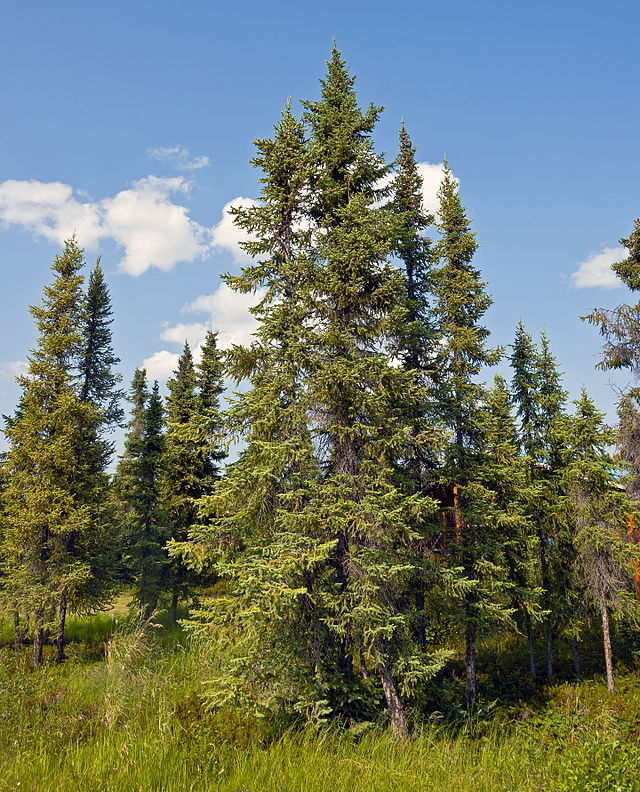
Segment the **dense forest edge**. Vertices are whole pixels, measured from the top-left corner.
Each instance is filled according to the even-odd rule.
[[[224,279],[234,291],[254,294],[257,330],[250,345],[220,349],[214,331],[193,351],[186,342],[165,397],[139,368],[125,392],[111,335],[113,307],[100,259],[86,277],[84,252],[73,236],[55,259],[40,303],[30,308],[38,333],[14,412],[3,419],[8,448],[0,462],[0,789],[97,789],[269,789],[639,790],[640,486],[640,303],[585,315],[604,341],[601,369],[630,371],[633,385],[619,395],[617,425],[609,426],[586,390],[570,405],[549,337],[534,338],[520,322],[508,347],[493,347],[482,319],[493,301],[473,261],[478,245],[451,167],[445,158],[437,214],[425,212],[415,147],[403,123],[393,163],[375,151],[373,135],[382,107],[360,107],[348,66],[334,45],[317,100],[302,101],[299,117],[288,101],[270,139],[257,139],[252,163],[260,175],[260,203],[231,210],[252,263]],[[614,271],[631,292],[640,290],[640,220],[636,220]],[[123,451],[115,462],[114,430],[126,429]],[[501,360],[510,362],[510,379],[490,373]]]

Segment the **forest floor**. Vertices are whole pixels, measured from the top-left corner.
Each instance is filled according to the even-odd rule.
[[[571,680],[569,670],[559,665],[558,677],[547,684],[527,683],[518,666],[527,660],[514,654],[508,662],[495,646],[487,645],[478,665],[488,672],[480,681],[483,705],[471,721],[457,720],[450,702],[464,690],[455,670],[432,684],[439,690],[438,713],[413,715],[414,732],[408,745],[397,745],[382,724],[367,729],[303,728],[244,717],[232,710],[209,712],[201,697],[215,660],[206,644],[189,639],[178,627],[141,631],[128,627],[124,597],[110,613],[69,619],[66,663],[55,666],[52,646],[45,647],[45,663],[37,671],[31,668],[29,648],[16,652],[13,647],[13,628],[8,619],[0,625],[0,791],[65,792],[201,790],[227,792],[431,792],[533,792],[539,790],[617,792],[640,790],[640,673],[635,672],[632,652],[617,665],[617,693],[608,695],[596,654],[585,653],[585,678]]]

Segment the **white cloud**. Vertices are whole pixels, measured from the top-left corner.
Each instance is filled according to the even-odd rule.
[[[426,212],[430,212],[436,214],[439,207],[439,202],[437,194],[444,175],[444,163],[430,163],[425,161],[416,163],[416,167],[419,175],[422,179],[422,185],[423,207]],[[377,184],[381,189],[390,185],[393,181],[394,177],[394,173],[390,173]],[[452,178],[456,184],[459,184],[459,179],[452,174]]]
[[[190,160],[190,153],[188,148],[180,145],[170,147],[157,147],[147,150],[150,157],[160,161],[173,161],[177,170],[192,171],[206,167],[210,164],[209,158],[204,155],[199,155]]]
[[[244,250],[240,246],[240,242],[246,241],[250,238],[247,233],[237,227],[233,221],[233,219],[229,212],[232,207],[239,208],[257,207],[260,203],[253,199],[239,196],[226,204],[223,208],[221,219],[212,229],[212,243],[214,246],[226,249],[231,252],[236,263],[245,261],[249,258]]]
[[[437,193],[444,175],[444,163],[430,163],[425,161],[417,163],[417,169],[419,174],[423,181],[422,191],[423,195],[423,205],[425,210],[429,212],[436,213],[439,207],[439,203]],[[459,179],[453,175],[454,182],[459,185]]]
[[[18,376],[27,374],[28,370],[28,363],[21,361],[8,361],[8,362],[0,366],[0,381],[13,381]]]
[[[146,370],[148,381],[157,380],[163,383],[172,376],[178,365],[179,358],[179,354],[164,350],[152,354],[152,356],[144,360],[141,367]]]
[[[201,295],[185,309],[194,312],[205,312],[210,314],[209,326],[213,330],[218,332],[218,347],[226,349],[235,344],[240,345],[250,345],[252,334],[256,331],[258,324],[254,316],[250,313],[249,309],[259,303],[265,293],[262,289],[254,293],[245,294],[233,291],[227,284],[223,283],[216,291],[209,295]]]
[[[257,304],[266,293],[261,289],[255,293],[243,294],[234,291],[224,282],[214,293],[206,295],[201,295],[182,309],[194,313],[205,313],[209,315],[207,322],[182,323],[164,328],[160,336],[163,341],[183,346],[185,339],[190,343],[195,363],[201,359],[201,347],[209,330],[218,331],[217,344],[220,349],[228,349],[233,345],[250,345],[258,324],[249,309]],[[147,370],[149,379],[167,380],[176,369],[179,357],[178,353],[162,350],[144,361],[143,365]]]
[[[188,192],[189,184],[181,177],[165,179],[150,176],[134,183],[131,189],[121,191],[113,198],[103,200],[104,216],[104,226],[109,236],[125,249],[125,255],[118,268],[133,275],[139,275],[154,266],[165,271],[171,269],[178,261],[191,261],[207,252],[207,230],[189,218],[187,207],[172,203],[169,196],[175,192]]]
[[[191,184],[182,177],[162,179],[150,176],[134,183],[131,187],[98,202],[80,201],[75,197],[71,186],[58,182],[19,181],[11,180],[0,183],[0,222],[6,225],[17,225],[60,245],[76,231],[79,244],[93,250],[101,239],[111,238],[124,249],[124,256],[119,265],[120,270],[137,276],[153,266],[166,271],[180,261],[188,262],[208,252],[211,232],[189,218],[187,207],[172,202],[171,197],[174,193],[187,193]]]
[[[201,323],[182,323],[167,328],[161,333],[160,338],[165,341],[183,345],[186,340],[189,344],[190,348],[193,350],[197,349],[203,342],[209,329],[209,325]]]
[[[75,232],[83,245],[89,248],[95,248],[100,238],[104,236],[101,221],[99,205],[91,203],[82,203],[74,198],[72,188],[68,185],[58,182],[45,183],[33,180],[26,181],[8,180],[0,184],[0,220],[3,224],[21,226],[50,241],[60,244]]]
[[[576,265],[576,269],[570,277],[575,289],[597,287],[607,289],[619,288],[622,284],[610,266],[625,257],[625,251],[622,247],[611,248],[605,247],[599,252],[592,253],[584,260]]]

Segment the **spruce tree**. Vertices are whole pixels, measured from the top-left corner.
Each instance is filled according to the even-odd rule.
[[[234,380],[248,379],[249,388],[235,397],[223,419],[229,436],[242,438],[246,445],[209,496],[199,500],[202,523],[191,528],[189,540],[173,546],[197,572],[213,566],[215,572],[226,579],[228,595],[205,600],[193,614],[193,625],[227,625],[221,634],[228,639],[229,666],[210,692],[216,702],[230,697],[262,706],[291,704],[315,717],[322,716],[327,704],[328,675],[333,660],[321,587],[333,545],[323,537],[322,527],[304,513],[313,484],[320,474],[307,421],[309,404],[302,387],[314,334],[306,324],[310,312],[308,242],[302,203],[308,181],[304,130],[287,105],[271,139],[257,139],[253,165],[261,170],[261,206],[235,211],[235,223],[254,238],[244,246],[256,262],[243,268],[242,275],[226,278],[232,288],[243,293],[264,288],[267,296],[252,310],[260,324],[250,347],[233,347],[226,355],[227,374]],[[212,390],[202,382],[201,397],[213,404],[218,386]]]
[[[167,430],[161,477],[162,498],[171,524],[171,538],[175,543],[187,540],[191,526],[198,522],[197,505],[199,500],[211,493],[218,474],[218,464],[225,455],[221,449],[219,405],[219,397],[222,390],[220,354],[217,349],[215,334],[210,332],[203,346],[201,361],[196,371],[188,343],[186,343],[173,378],[168,381],[169,395],[166,401],[166,416]],[[175,553],[167,570],[171,599],[171,621],[175,624],[178,599],[188,594],[198,580]]]
[[[404,268],[405,282],[405,315],[394,352],[402,361],[405,369],[414,373],[417,382],[425,389],[423,398],[412,402],[412,412],[409,418],[411,425],[411,435],[400,469],[408,479],[410,489],[426,493],[436,479],[437,459],[433,453],[434,443],[424,443],[424,433],[432,430],[434,406],[429,400],[428,389],[436,373],[435,366],[437,339],[431,314],[430,241],[424,231],[436,221],[434,215],[425,211],[423,205],[422,180],[417,167],[414,147],[403,123],[399,135],[399,152],[396,163],[397,170],[393,182],[390,208],[396,216],[397,228],[394,252]],[[415,582],[416,632],[420,648],[426,650],[425,592],[427,583],[426,569],[419,569]],[[429,545],[433,527],[416,526],[423,536],[417,546],[424,553],[426,565],[430,559]]]
[[[160,482],[164,448],[163,418],[162,403],[157,382],[155,382],[151,394],[148,394],[145,369],[136,369],[129,396],[132,408],[124,452],[118,463],[114,480],[114,487],[121,513],[123,549],[125,553],[125,563],[135,583],[135,596],[141,621],[154,611],[163,586],[163,575],[168,561],[165,546],[170,534],[167,515],[161,499]]]
[[[38,329],[37,347],[28,356],[28,374],[17,379],[23,390],[18,411],[5,430],[10,446],[4,465],[3,522],[1,553],[6,573],[3,583],[5,596],[33,615],[34,635],[33,663],[37,667],[41,661],[44,623],[54,608],[58,610],[59,620],[57,661],[63,658],[64,619],[69,606],[79,609],[87,606],[87,599],[101,595],[92,590],[91,551],[97,527],[92,505],[102,484],[90,462],[94,454],[90,447],[100,424],[100,414],[93,405],[80,399],[76,389],[77,367],[83,344],[84,304],[82,285],[83,252],[72,238],[65,243],[64,251],[56,257],[52,266],[54,279],[44,290],[43,303],[30,309]]]
[[[612,611],[622,615],[625,609],[635,609],[638,605],[632,593],[633,547],[627,542],[627,528],[629,515],[634,513],[632,505],[623,489],[617,483],[619,473],[607,449],[614,442],[615,432],[605,424],[603,413],[599,412],[583,388],[580,400],[575,401],[576,411],[569,425],[569,442],[570,460],[564,471],[563,482],[567,495],[568,520],[573,527],[573,544],[576,550],[573,568],[577,584],[584,593],[585,598],[600,612],[603,634],[603,645],[608,688],[613,694],[614,686],[612,651],[610,633],[610,615]]]
[[[120,402],[124,395],[120,386],[121,376],[113,370],[120,361],[113,350],[111,324],[113,320],[110,296],[99,258],[89,279],[86,297],[85,318],[83,329],[83,346],[79,367],[79,380],[80,398],[84,401],[93,404],[101,413],[100,435],[94,445],[101,452],[95,462],[98,470],[104,470],[108,464],[113,452],[113,442],[110,442],[103,436],[122,424],[124,414]]]
[[[402,491],[395,484],[395,463],[406,450],[412,401],[420,397],[414,374],[392,366],[383,349],[397,337],[405,314],[403,275],[387,261],[395,245],[396,217],[381,204],[377,184],[388,168],[374,151],[371,136],[380,108],[359,109],[347,66],[334,48],[318,101],[305,103],[309,140],[288,106],[272,141],[259,141],[255,162],[263,171],[262,206],[236,213],[236,222],[257,239],[245,246],[259,261],[228,281],[233,288],[247,291],[266,286],[266,297],[253,311],[261,323],[252,347],[232,349],[227,361],[233,377],[249,376],[250,390],[240,396],[227,417],[232,432],[246,438],[246,448],[203,507],[213,519],[212,528],[192,531],[192,541],[181,548],[192,563],[204,563],[217,543],[216,570],[228,578],[230,594],[199,615],[205,620],[232,616],[239,626],[234,634],[238,650],[231,673],[218,682],[233,686],[234,694],[251,698],[259,691],[277,690],[279,700],[319,716],[330,712],[352,718],[370,693],[370,670],[378,673],[395,734],[404,738],[408,732],[398,680],[409,686],[434,666],[413,644],[412,614],[398,609],[400,599],[415,571],[413,523],[432,503]],[[355,657],[362,681],[356,678]]]
[[[477,693],[475,652],[476,638],[484,604],[479,601],[477,563],[483,548],[476,542],[473,521],[479,513],[479,503],[473,500],[478,493],[473,482],[475,458],[480,438],[477,406],[485,400],[484,390],[475,379],[484,366],[496,364],[501,353],[486,346],[489,331],[478,322],[493,302],[471,261],[478,246],[461,202],[457,186],[446,160],[444,174],[439,191],[438,227],[441,237],[434,247],[434,268],[432,274],[434,298],[434,313],[439,337],[438,358],[438,378],[435,387],[437,406],[442,422],[451,433],[442,471],[442,482],[453,494],[459,556],[466,576],[475,585],[465,593],[463,621],[465,633],[467,684],[467,703],[470,708],[475,704]]]

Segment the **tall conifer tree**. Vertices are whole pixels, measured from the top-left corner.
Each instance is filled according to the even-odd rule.
[[[1,551],[7,573],[3,584],[11,599],[33,614],[34,634],[33,663],[37,666],[41,660],[44,622],[51,610],[57,607],[59,620],[57,661],[62,659],[64,622],[68,605],[78,608],[85,606],[92,579],[90,552],[97,526],[91,506],[103,481],[96,478],[91,460],[94,455],[90,447],[100,424],[100,416],[95,407],[79,398],[76,388],[77,366],[83,347],[84,301],[82,291],[83,252],[72,237],[52,265],[54,279],[44,290],[43,303],[30,309],[38,329],[37,347],[30,353],[28,374],[18,380],[23,390],[18,411],[4,430],[11,446],[5,462],[6,487],[3,496],[3,530]]]
[[[136,369],[129,396],[132,407],[129,429],[125,439],[125,450],[118,463],[114,480],[114,485],[122,515],[123,547],[126,557],[125,562],[135,581],[136,595],[140,618],[147,618],[155,608],[162,589],[164,571],[168,561],[165,546],[170,534],[167,515],[162,503],[160,489],[160,478],[163,460],[164,443],[162,403],[157,382],[148,394],[145,370]]]
[[[244,636],[256,649],[256,626],[260,626],[260,672],[283,692],[285,679],[289,683],[288,698],[299,705],[351,716],[356,685],[354,661],[357,654],[362,677],[373,669],[379,675],[395,734],[405,738],[407,727],[397,676],[407,683],[433,666],[411,646],[410,615],[398,609],[398,601],[415,569],[412,522],[432,503],[399,490],[394,481],[396,460],[406,449],[411,401],[420,397],[413,373],[393,367],[381,349],[395,338],[405,313],[403,275],[386,261],[394,247],[397,224],[393,211],[380,206],[378,183],[389,169],[374,151],[371,135],[381,109],[360,110],[346,65],[334,47],[318,101],[305,103],[309,141],[287,107],[273,141],[259,141],[255,162],[263,171],[263,206],[236,213],[237,223],[258,239],[245,246],[259,261],[228,283],[243,292],[266,286],[266,298],[253,310],[261,323],[254,346],[232,350],[228,363],[235,377],[250,375],[251,387],[230,413],[230,422],[247,439],[247,447],[209,500],[209,513],[217,517],[213,533],[221,547],[217,568],[234,583],[233,595],[223,604],[248,628]],[[204,530],[183,550],[189,558],[205,557],[212,536]],[[248,667],[241,669],[246,693]]]
[[[635,513],[627,495],[616,483],[616,466],[607,449],[614,441],[615,434],[604,422],[604,418],[583,389],[580,399],[575,402],[576,412],[569,424],[569,441],[570,461],[564,470],[563,483],[567,494],[568,520],[573,528],[572,544],[575,548],[575,561],[573,566],[576,582],[587,600],[600,612],[603,634],[603,644],[608,690],[614,692],[613,664],[610,631],[610,614],[613,610],[621,616],[625,609],[637,610],[637,604],[632,585],[632,547],[627,540],[628,516]]]
[[[79,366],[79,378],[80,398],[84,401],[92,404],[101,412],[100,435],[95,444],[101,452],[96,462],[98,470],[104,470],[110,459],[113,452],[113,444],[103,436],[122,424],[124,414],[120,402],[125,394],[120,387],[121,376],[113,369],[120,361],[113,350],[111,325],[113,320],[110,295],[99,258],[90,276],[86,295],[85,318],[83,325],[83,345]]]
[[[460,559],[468,579],[479,584],[477,569],[478,554],[483,549],[475,542],[473,522],[478,507],[473,501],[474,462],[480,436],[477,424],[478,406],[484,399],[484,390],[475,380],[483,366],[496,364],[501,351],[488,348],[486,344],[490,332],[479,323],[492,301],[472,261],[478,246],[461,202],[456,182],[446,161],[444,175],[439,191],[438,227],[441,237],[435,246],[435,264],[432,276],[435,301],[434,312],[440,339],[436,392],[441,419],[452,435],[446,454],[442,473],[444,484],[453,491]],[[472,588],[465,595],[463,623],[465,628],[467,684],[467,704],[473,707],[477,694],[475,648],[481,608],[478,592]]]

